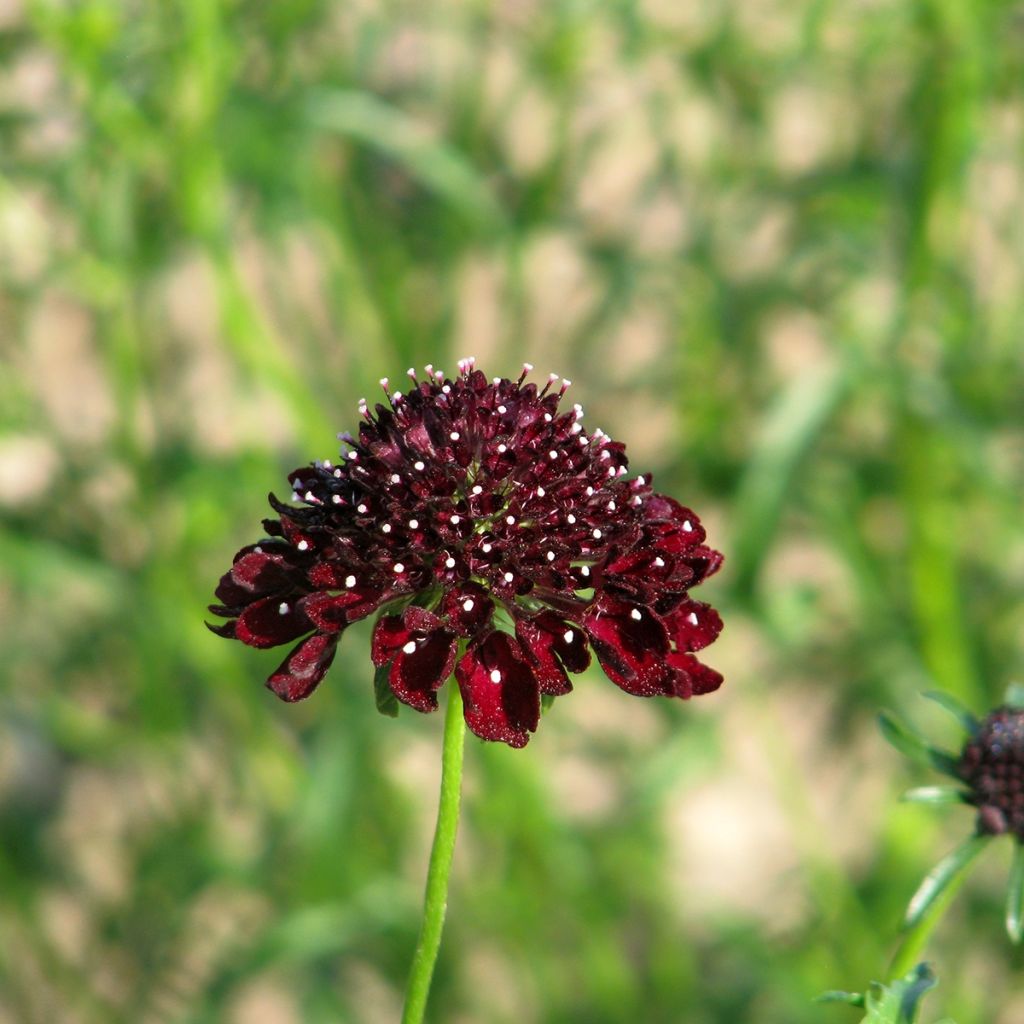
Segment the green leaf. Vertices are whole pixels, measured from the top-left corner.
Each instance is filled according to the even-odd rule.
[[[962,878],[967,867],[988,843],[991,837],[986,835],[972,835],[938,863],[926,876],[909,902],[904,921],[904,929],[912,929],[923,923],[932,909],[940,910],[942,906],[939,902],[944,893],[952,894]]]
[[[542,711],[545,712],[549,711],[554,704],[555,696],[550,694],[541,694],[541,701]]]
[[[902,978],[891,982],[887,985],[877,982],[871,984],[866,994],[839,992],[829,992],[817,998],[816,1002],[841,1002],[850,1005],[863,1007],[868,1011],[859,1024],[914,1024],[923,996],[938,983],[929,965],[923,963],[916,966]]]
[[[1024,847],[1019,841],[1015,841],[1007,893],[1006,914],[1006,926],[1009,937],[1014,944],[1020,944],[1024,935]]]
[[[1007,687],[1004,696],[1004,703],[1012,708],[1024,709],[1024,684],[1016,682],[1012,682]]]
[[[374,676],[374,683],[376,706],[379,712],[390,717],[397,717],[399,709],[398,701],[390,687],[389,678],[391,664],[390,662],[376,669]]]
[[[431,137],[425,125],[398,108],[364,91],[336,89],[319,91],[309,102],[307,112],[311,123],[321,129],[336,132],[386,154],[398,163],[414,178],[439,195],[468,219],[493,230],[502,227],[505,216],[485,179],[462,153],[446,141]]]
[[[950,786],[923,786],[906,791],[901,797],[901,801],[933,805],[942,805],[965,802],[965,794],[961,789]]]
[[[865,998],[863,993],[854,993],[836,990],[832,990],[823,993],[815,998],[814,1002],[823,1003],[834,1003],[836,1002],[863,1008],[865,1005]]]
[[[976,734],[981,724],[978,718],[961,702],[954,696],[944,691],[934,690],[923,693],[924,697],[938,704],[957,718],[963,728],[971,735]]]
[[[879,726],[885,739],[893,746],[907,757],[920,763],[926,764],[946,774],[956,777],[956,759],[951,755],[934,747],[923,737],[909,726],[883,711],[878,717]]]

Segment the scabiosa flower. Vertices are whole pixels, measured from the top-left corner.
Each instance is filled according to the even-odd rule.
[[[967,735],[958,756],[937,748],[909,727],[887,716],[882,716],[882,728],[888,739],[903,752],[930,765],[955,780],[956,786],[927,786],[905,793],[905,799],[928,804],[960,803],[977,808],[973,832],[929,873],[908,905],[906,927],[920,927],[943,893],[960,882],[967,868],[996,835],[1014,836],[1014,853],[1007,893],[1006,926],[1011,939],[1018,944],[1024,937],[1024,687],[1010,685],[1004,702],[981,720],[949,694],[937,692],[925,694],[955,715]]]
[[[211,630],[259,648],[297,642],[267,684],[287,702],[306,698],[321,681],[348,624],[380,611],[372,639],[372,660],[397,700],[426,713],[438,707],[437,691],[454,670],[469,728],[480,737],[522,747],[538,724],[542,697],[555,698],[571,691],[568,675],[588,668],[593,651],[609,679],[631,695],[688,697],[716,690],[723,678],[693,655],[716,638],[723,624],[714,609],[689,597],[689,591],[718,569],[723,556],[705,544],[705,532],[695,513],[652,489],[650,476],[629,477],[624,445],[582,426],[583,409],[558,410],[569,383],[552,374],[542,388],[527,382],[528,363],[517,380],[487,377],[467,358],[453,380],[429,366],[424,380],[410,369],[411,389],[403,394],[381,381],[389,405],[360,403],[359,436],[339,435],[347,448],[339,465],[321,461],[290,473],[294,506],[269,498],[279,518],[263,520],[268,538],[242,549],[220,583],[211,612],[228,620]]]

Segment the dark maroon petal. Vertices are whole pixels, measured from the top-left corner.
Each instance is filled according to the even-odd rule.
[[[683,561],[692,571],[693,575],[687,586],[695,586],[718,571],[725,559],[721,552],[702,546],[688,553]]]
[[[583,625],[601,664],[609,678],[627,692],[640,696],[652,696],[671,692],[671,678],[664,661],[669,651],[669,640],[664,626],[651,609],[615,599],[605,594],[593,601],[584,616]]]
[[[441,603],[441,612],[453,630],[461,636],[473,636],[489,625],[494,609],[494,604],[483,587],[475,582],[468,582],[448,590]]]
[[[373,633],[371,645],[371,658],[374,666],[378,668],[392,660],[405,643],[411,639],[412,633],[405,627],[400,616],[383,616],[377,622]]]
[[[684,653],[671,653],[666,661],[673,672],[672,691],[675,696],[687,698],[712,692],[718,689],[723,681],[722,675],[704,664],[692,655]]]
[[[533,668],[541,693],[551,696],[560,696],[571,692],[572,688],[563,666],[553,651],[553,636],[538,628],[532,620],[521,619],[516,622],[516,635],[519,640],[525,658]]]
[[[248,606],[238,618],[236,626],[236,637],[247,645],[259,648],[268,648],[292,641],[314,627],[296,602],[281,600],[277,597],[267,597],[259,600]]]
[[[524,658],[518,642],[505,632],[491,631],[482,642],[472,645],[456,667],[455,672],[464,703],[464,712],[467,725],[479,738],[504,742],[513,747],[524,747],[539,721],[540,705],[538,682]]]
[[[444,630],[437,630],[426,637],[408,640],[395,656],[389,675],[389,682],[396,697],[404,703],[422,712],[436,711],[438,704],[435,692],[450,676],[454,667],[457,649],[456,636]]]
[[[322,679],[334,658],[337,637],[315,634],[295,647],[277,670],[267,681],[267,686],[285,701],[294,702],[309,696]]]
[[[325,632],[339,632],[352,622],[366,617],[379,607],[381,595],[378,591],[365,591],[354,590],[335,595],[323,592],[307,596],[300,602],[305,613],[318,629]]]
[[[670,638],[678,651],[697,651],[703,649],[716,639],[722,628],[722,621],[716,610],[708,604],[685,598],[668,616],[663,619]]]
[[[233,639],[237,638],[235,629],[236,623],[236,619],[231,619],[230,621],[220,624],[205,623],[206,627],[212,632],[222,637]]]
[[[402,619],[406,628],[412,632],[421,633],[426,633],[434,631],[442,625],[442,621],[438,616],[424,608],[411,604],[403,613]]]

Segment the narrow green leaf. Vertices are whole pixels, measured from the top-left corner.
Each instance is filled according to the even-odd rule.
[[[1006,926],[1009,937],[1014,944],[1020,944],[1024,935],[1024,847],[1019,841],[1015,841],[1007,893],[1006,914]]]
[[[397,717],[399,709],[398,702],[390,686],[389,677],[391,662],[376,669],[374,676],[374,685],[376,705],[377,709],[380,713],[390,717]]]
[[[555,699],[554,695],[548,694],[541,694],[541,702],[542,710],[545,712],[549,711],[554,704]]]
[[[968,866],[987,844],[991,837],[983,835],[972,835],[938,863],[926,876],[909,902],[903,925],[907,930],[915,928],[925,920],[932,908],[938,909],[937,903],[946,891],[953,891],[950,887],[959,882]]]
[[[907,757],[920,763],[928,765],[946,774],[956,777],[956,759],[951,755],[934,747],[923,737],[909,726],[886,712],[881,712],[878,717],[879,726],[885,739],[893,746]]]
[[[963,790],[950,786],[923,786],[906,791],[901,797],[901,801],[933,805],[942,805],[966,802]]]
[[[974,735],[980,727],[980,721],[965,705],[954,696],[944,691],[933,690],[923,693],[924,697],[933,701],[952,714],[969,734]]]
[[[1024,708],[1024,684],[1016,682],[1012,682],[1007,687],[1004,696],[1004,703],[1009,706],[1016,708]]]
[[[842,1003],[853,1006],[862,1008],[865,1004],[865,998],[863,993],[855,993],[836,990],[824,992],[815,998],[814,1002],[819,1003]]]

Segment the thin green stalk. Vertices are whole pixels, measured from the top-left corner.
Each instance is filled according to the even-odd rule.
[[[448,885],[458,826],[465,729],[461,696],[455,679],[450,681],[443,745],[441,780],[437,822],[427,877],[422,926],[407,985],[402,1024],[421,1024],[429,995],[432,977],[440,945],[446,909]]]

